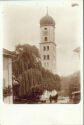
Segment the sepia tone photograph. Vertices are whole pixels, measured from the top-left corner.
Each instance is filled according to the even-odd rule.
[[[80,69],[81,63],[81,54],[82,34],[83,36],[82,29],[82,0],[59,0],[61,1],[56,0],[55,2],[26,2],[23,4],[19,2],[13,3],[10,2],[9,4],[4,3],[2,10],[3,24],[3,102],[9,104],[76,104],[80,103],[81,97],[81,67]]]

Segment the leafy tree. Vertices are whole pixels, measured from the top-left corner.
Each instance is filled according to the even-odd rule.
[[[31,46],[27,44],[23,45],[18,45],[17,44],[16,49],[14,53],[13,62],[13,74],[17,80],[18,80],[20,84],[18,94],[19,97],[24,97],[29,98],[29,97],[33,99],[34,97],[34,99],[38,97],[38,95],[43,94],[41,93],[45,90],[50,90],[57,89],[55,90],[60,91],[60,86],[61,86],[60,82],[60,78],[57,74],[55,75],[49,71],[44,69],[41,64],[40,57],[38,49],[34,46]]]
[[[69,97],[73,92],[77,91],[80,91],[80,75],[75,75],[77,76],[72,77],[70,81],[69,90]]]
[[[13,59],[13,72],[15,76],[16,77],[17,77],[21,74],[26,70],[32,68],[39,68],[41,65],[40,58],[38,50],[35,46],[31,46],[27,44],[23,45],[20,45],[16,46],[15,55]]]

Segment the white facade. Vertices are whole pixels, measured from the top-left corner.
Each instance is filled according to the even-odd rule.
[[[9,55],[6,54],[6,56],[4,53],[3,58],[3,89],[7,88],[9,85],[12,89],[12,60]],[[4,103],[13,103],[13,95],[12,94],[9,96],[3,97]]]
[[[46,24],[43,25],[42,23],[42,26],[40,28],[40,42],[41,40],[40,47],[40,51],[42,66],[46,69],[47,69],[53,73],[56,73],[56,51],[55,36],[55,26],[49,24],[45,25]],[[50,21],[45,21],[48,22]]]
[[[43,43],[44,41],[45,43],[45,37],[47,37],[47,41],[46,42],[55,42],[55,27],[51,26],[45,26],[41,27],[41,35],[40,33],[41,37],[40,36],[41,39],[39,40]]]
[[[8,87],[8,85],[12,85],[12,59],[7,57],[3,57],[3,81],[4,81],[3,85],[4,87]]]

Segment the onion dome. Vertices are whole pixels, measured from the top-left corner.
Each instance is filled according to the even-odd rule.
[[[43,26],[54,26],[55,28],[55,22],[53,18],[47,14],[46,13],[46,17],[45,15],[42,19],[41,17],[40,24],[41,28]]]

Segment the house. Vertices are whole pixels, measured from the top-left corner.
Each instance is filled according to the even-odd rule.
[[[13,98],[12,85],[12,52],[6,49],[3,49],[3,97],[4,103],[13,103]]]

